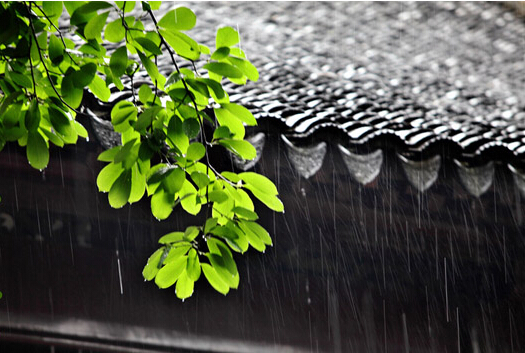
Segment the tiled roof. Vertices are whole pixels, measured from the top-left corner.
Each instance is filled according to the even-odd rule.
[[[485,163],[497,158],[519,166],[525,157],[525,21],[500,3],[404,3],[302,2],[279,3],[243,2],[209,3],[198,2],[187,5],[197,13],[198,23],[192,34],[200,41],[209,43],[219,25],[230,25],[239,29],[242,40],[241,46],[260,70],[260,80],[242,87],[227,84],[231,99],[247,106],[258,119],[274,121],[290,145],[315,140],[316,145],[305,154],[323,151],[323,142],[338,142],[344,157],[360,146],[374,146],[386,140],[393,141],[402,153],[423,153],[444,146],[452,158],[467,161],[477,160]],[[168,74],[172,71],[170,64],[161,60],[161,70]],[[114,99],[129,97],[129,91],[118,94]],[[164,9],[181,4],[166,3]]]

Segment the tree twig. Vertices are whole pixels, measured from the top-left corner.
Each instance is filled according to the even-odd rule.
[[[65,102],[55,86],[50,76],[50,73],[44,61],[44,59],[42,55],[41,50],[36,37],[36,33],[32,19],[30,15],[29,16],[29,20],[32,34],[36,44],[41,62],[46,72],[48,80],[50,83],[53,90],[57,96],[60,101],[70,109],[77,113],[81,113],[72,107],[66,102]],[[31,13],[31,7],[30,9],[31,4],[31,2],[29,6],[25,2],[26,8],[27,8],[29,13]]]
[[[162,43],[168,51],[172,62],[176,70],[181,76],[181,80],[186,91],[190,92],[189,88],[186,82],[182,76],[180,69],[175,59],[174,55],[162,34],[160,33],[157,21],[151,9],[147,10],[147,11],[155,25],[156,31]],[[207,140],[204,129],[203,122],[202,118],[199,112],[196,102],[190,94],[190,98],[192,102],[197,115],[202,135],[205,142],[204,144],[206,161],[207,173],[209,168],[211,167],[209,160],[208,150],[206,142]],[[209,205],[208,189],[208,185],[206,188],[206,200]],[[207,213],[210,211],[208,206]]]
[[[31,1],[31,4],[39,9],[44,16],[56,30],[57,31],[62,42],[64,47],[65,51],[74,64],[78,66],[77,62],[74,59],[67,50],[67,46],[60,30],[49,18],[42,8],[39,7],[35,2]]]

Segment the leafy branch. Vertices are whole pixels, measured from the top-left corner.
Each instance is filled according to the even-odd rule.
[[[0,49],[4,54],[0,62],[0,86],[3,96],[0,102],[0,141],[16,141],[26,148],[29,163],[40,170],[48,165],[50,143],[59,146],[75,143],[79,137],[87,137],[87,131],[74,119],[85,88],[105,102],[110,98],[109,84],[123,90],[122,77],[127,75],[131,81],[132,99],[118,102],[111,110],[111,122],[114,130],[121,135],[121,144],[99,154],[98,159],[106,164],[97,176],[97,186],[101,192],[107,192],[109,204],[116,209],[149,197],[152,214],[160,220],[167,219],[176,208],[196,216],[206,206],[205,220],[202,225],[168,233],[159,239],[160,248],[151,255],[143,271],[145,280],[153,280],[161,289],[175,285],[177,297],[184,299],[192,295],[194,284],[203,274],[212,287],[224,294],[239,285],[239,275],[233,253],[243,254],[250,247],[262,252],[273,243],[267,231],[259,224],[253,201],[254,197],[276,212],[284,211],[276,187],[268,178],[253,172],[234,173],[229,171],[218,171],[211,163],[207,148],[220,146],[244,159],[256,158],[255,148],[245,139],[245,127],[258,124],[247,108],[231,102],[222,85],[225,79],[241,85],[258,79],[258,73],[239,46],[239,34],[231,27],[220,28],[217,32],[214,52],[185,33],[195,26],[196,16],[189,8],[181,7],[168,11],[158,21],[153,11],[160,6],[159,2],[142,2],[142,16],[126,15],[134,11],[135,3],[118,1],[113,4],[105,2],[68,2],[63,3],[70,16],[70,22],[82,44],[75,44],[75,51],[54,23],[63,10],[62,3],[42,4],[8,2],[0,5],[0,14],[12,22],[14,27],[26,30],[21,34],[0,33]],[[157,59],[166,50],[175,69],[166,77],[158,70]],[[138,99],[135,91],[134,76],[139,66],[148,74],[150,81],[138,88]],[[25,40],[29,51],[16,58],[5,54],[13,51]],[[146,14],[155,26],[155,30],[146,30],[141,20]],[[214,133],[208,139],[204,130],[204,120],[209,120]],[[119,47],[109,55],[104,46],[108,42],[116,43]],[[31,99],[22,93],[31,87],[39,99]],[[111,11],[117,12],[117,19],[107,23]],[[179,65],[178,60],[188,61],[190,69]],[[204,110],[213,112],[213,121]],[[3,118],[6,110],[10,119]]]

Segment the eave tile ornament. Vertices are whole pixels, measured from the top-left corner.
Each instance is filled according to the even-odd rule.
[[[383,154],[382,150],[376,150],[369,154],[358,154],[350,152],[348,149],[339,144],[338,147],[341,152],[342,157],[353,179],[364,186],[376,179],[380,172],[383,159]]]
[[[283,135],[280,136],[285,143],[289,160],[300,175],[306,179],[307,179],[314,175],[321,167],[327,151],[327,144],[323,141],[313,146],[301,147],[296,146]]]
[[[493,160],[484,165],[475,167],[471,167],[467,164],[454,159],[454,161],[458,168],[458,171],[461,183],[470,194],[476,197],[479,197],[489,189],[492,184],[493,180],[494,172],[494,165]]]
[[[437,155],[429,159],[417,161],[415,160],[411,160],[400,154],[398,155],[408,180],[419,192],[424,192],[434,184],[438,177],[440,166],[441,168],[441,156]]]

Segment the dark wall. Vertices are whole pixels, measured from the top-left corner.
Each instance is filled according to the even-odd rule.
[[[142,280],[141,270],[161,235],[195,222],[182,212],[175,212],[164,223],[152,219],[148,200],[117,210],[109,208],[106,195],[97,191],[95,179],[103,164],[95,160],[101,149],[94,141],[59,151],[53,148],[50,166],[42,173],[30,169],[21,150],[9,144],[0,155],[0,288],[4,296],[0,301],[0,339],[46,336],[49,342],[67,338],[80,341],[160,350],[175,346],[202,350],[237,351],[288,350],[358,352],[421,352],[490,351],[507,352],[525,350],[523,305],[525,298],[521,196],[505,166],[497,164],[494,184],[479,199],[468,194],[459,181],[456,167],[445,159],[436,184],[420,194],[408,181],[399,159],[393,151],[386,148],[381,172],[373,182],[363,187],[351,178],[336,146],[329,143],[322,169],[307,180],[299,176],[280,137],[268,135],[262,157],[255,169],[276,182],[285,206],[285,214],[273,214],[257,203],[263,224],[274,237],[274,247],[261,254],[251,250],[246,257],[237,257],[241,280],[239,289],[223,297],[201,279],[193,296],[183,303],[174,296],[173,289],[161,290]],[[232,167],[232,163],[222,156],[218,168]]]

